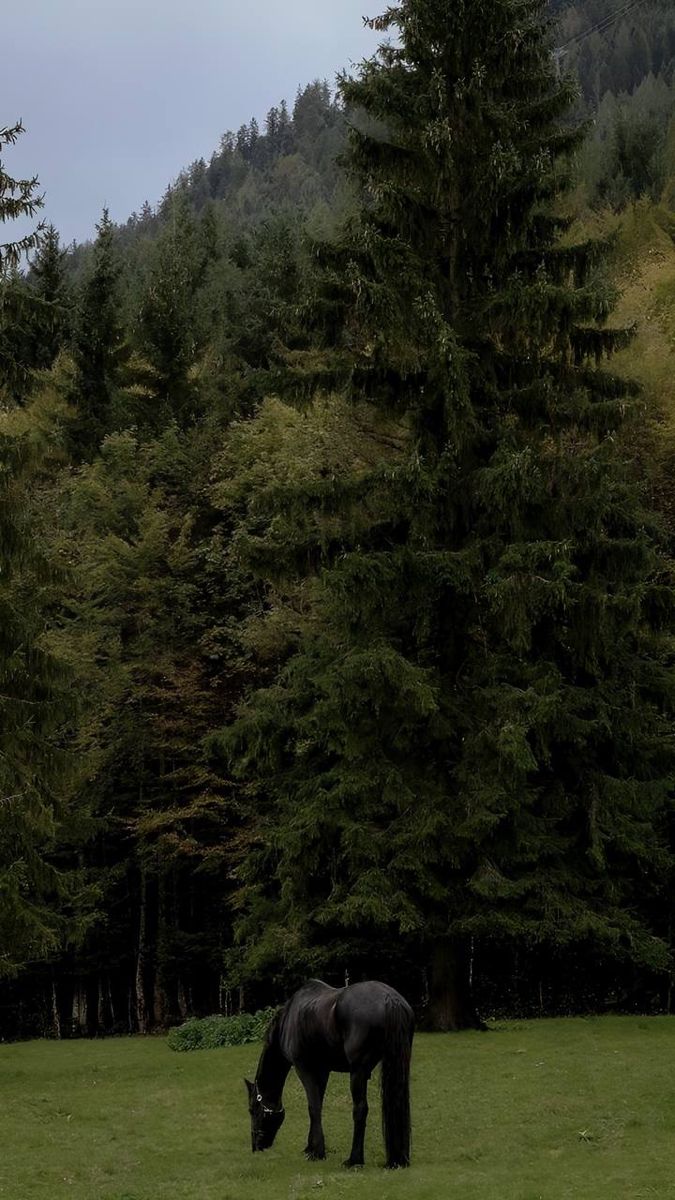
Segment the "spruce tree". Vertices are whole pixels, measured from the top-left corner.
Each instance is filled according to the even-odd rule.
[[[41,245],[45,224],[40,221],[33,230],[18,238],[0,242],[0,399],[16,401],[25,392],[29,376],[30,360],[30,328],[33,309],[29,302],[31,297],[20,275],[20,268],[26,256]],[[43,198],[37,191],[39,185],[37,177],[18,181],[8,173],[0,159],[0,227],[15,220],[33,218],[43,205]],[[0,128],[0,153],[7,147],[13,146],[24,129],[22,122]]]
[[[103,1032],[122,1010],[133,1028],[145,1033],[154,1025],[190,1015],[194,1007],[212,1011],[218,1002],[219,954],[228,923],[225,899],[230,886],[225,865],[233,805],[228,788],[205,764],[200,732],[213,722],[223,692],[215,687],[237,653],[228,649],[242,604],[236,581],[229,578],[209,537],[198,547],[193,527],[208,528],[207,515],[198,508],[208,474],[211,440],[170,425],[153,441],[128,430],[107,436],[95,461],[63,476],[54,500],[58,517],[50,554],[71,564],[71,576],[55,641],[63,657],[78,664],[83,703],[77,739],[82,768],[81,799],[93,813],[90,837],[81,847],[81,857],[97,884],[107,918],[72,961],[72,974],[90,996],[87,1018],[77,997],[74,1004],[84,1031]],[[98,1013],[90,1000],[95,994],[104,997]],[[135,996],[133,1011],[128,1011],[129,995]],[[238,661],[229,673],[236,682]]]
[[[57,831],[67,817],[74,773],[74,759],[67,753],[65,740],[76,707],[72,673],[51,649],[46,634],[58,590],[58,578],[40,543],[39,530],[45,482],[59,457],[59,425],[65,417],[56,390],[47,387],[30,408],[0,414],[0,976],[13,974],[24,962],[41,957],[57,946],[73,914],[74,876],[59,868],[54,855]]]
[[[43,205],[43,197],[37,193],[39,182],[36,176],[30,179],[17,180],[8,174],[0,161],[0,225],[21,218],[33,218]],[[39,247],[44,229],[44,222],[40,222],[33,230],[19,238],[0,243],[0,278],[14,268],[19,267],[25,255]],[[19,121],[14,126],[0,126],[0,152],[6,147],[14,145],[24,129],[23,124]]]
[[[43,599],[48,586],[44,562],[33,544],[29,502],[39,477],[44,448],[41,424],[21,412],[3,413],[0,428],[0,976],[14,973],[21,962],[44,953],[56,942],[56,926],[45,895],[56,892],[55,878],[44,857],[54,834],[58,795],[65,776],[59,745],[59,730],[64,716],[63,675],[39,639],[44,627]],[[15,276],[24,254],[40,245],[42,226],[32,232],[0,246],[0,409],[6,410],[20,379],[25,380],[25,338],[16,336],[29,317],[21,283]],[[32,217],[42,202],[36,194],[37,180],[13,180],[0,164],[0,222],[4,224],[20,217]],[[0,129],[0,148],[13,144],[22,130],[21,124]]]
[[[184,422],[194,414],[195,390],[191,374],[196,355],[195,297],[202,271],[208,260],[208,245],[199,242],[198,231],[184,191],[174,191],[167,206],[167,222],[154,247],[140,305],[139,328],[142,349],[156,372],[160,396],[155,416],[158,426],[172,418]]]
[[[259,497],[251,499],[250,522],[260,573],[278,582],[298,571],[297,540],[307,539],[306,564],[317,566],[310,613],[299,646],[267,690],[255,692],[222,741],[256,796],[250,844],[240,867],[249,970],[284,963],[294,971],[352,961],[365,971],[386,941],[423,949],[431,966],[431,1018],[438,1029],[476,1022],[468,990],[468,947],[512,940],[525,947],[587,944],[659,968],[668,952],[641,917],[641,895],[658,885],[670,863],[664,829],[670,760],[664,724],[668,701],[662,626],[672,604],[658,543],[621,456],[617,435],[636,390],[612,375],[603,362],[629,335],[606,326],[613,300],[597,269],[604,246],[576,243],[555,207],[581,134],[568,120],[573,88],[556,73],[542,0],[400,0],[371,26],[396,35],[340,87],[353,122],[346,165],[364,200],[335,246],[321,250],[325,281],[308,315],[321,346],[288,356],[298,393],[333,386],[407,424],[408,449],[369,475],[313,480],[275,497],[266,532]],[[350,513],[360,513],[357,538],[349,534]]]
[[[114,229],[108,210],[104,209],[101,220],[97,225],[97,236],[94,246],[92,263],[79,293],[74,320],[73,353],[76,369],[75,385],[70,398],[76,413],[71,430],[73,452],[77,458],[90,459],[98,448],[104,436],[112,428],[116,395],[121,381],[121,372],[129,356],[120,314],[121,298],[120,266],[115,246]]]
[[[52,366],[59,352],[65,345],[69,336],[72,304],[65,266],[66,251],[60,246],[59,234],[51,223],[45,229],[43,241],[32,264],[31,275],[34,295],[37,302],[34,306],[34,315],[32,323],[33,363],[35,367],[44,369]]]

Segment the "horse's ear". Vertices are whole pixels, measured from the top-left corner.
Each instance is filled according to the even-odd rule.
[[[253,1083],[247,1079],[244,1079],[244,1082],[248,1091],[250,1097],[252,1095],[255,1089]]]

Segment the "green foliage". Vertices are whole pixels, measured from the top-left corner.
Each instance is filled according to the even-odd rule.
[[[37,177],[19,180],[12,178],[0,162],[0,225],[21,218],[33,218],[43,205],[43,197],[37,194],[39,182]],[[16,240],[0,243],[0,281],[20,266],[24,255],[40,246],[45,223],[39,223],[33,231]],[[20,121],[12,126],[0,126],[0,151],[15,144],[18,138],[25,130]]]
[[[17,239],[0,243],[0,405],[18,399],[25,392],[31,366],[35,365],[32,360],[32,326],[35,319],[36,307],[20,276],[20,267],[30,251],[39,249],[42,243],[45,227],[42,221],[32,231]],[[43,198],[37,194],[38,178],[18,180],[9,175],[0,161],[0,227],[19,218],[33,218],[42,206]],[[14,145],[24,129],[19,121],[15,126],[0,126],[0,152]]]
[[[107,436],[94,462],[67,476],[53,498],[59,517],[50,549],[54,559],[70,563],[71,587],[65,594],[65,610],[51,636],[62,657],[78,665],[85,706],[78,732],[79,751],[85,764],[85,793],[97,818],[97,836],[82,853],[102,889],[108,909],[121,913],[104,935],[125,969],[142,971],[134,983],[141,1027],[173,1018],[180,1011],[188,972],[197,988],[199,973],[217,974],[220,944],[228,924],[219,877],[224,868],[231,817],[227,788],[205,762],[200,743],[201,732],[212,720],[213,705],[223,706],[212,690],[220,665],[218,622],[232,600],[226,591],[221,601],[212,591],[222,579],[196,544],[192,524],[199,521],[198,503],[207,442],[183,435],[170,424],[156,440],[144,442],[131,431]],[[139,939],[142,967],[134,960],[134,939]],[[201,599],[202,589],[213,598],[208,609]],[[81,961],[96,953],[94,940]],[[123,900],[130,893],[134,899],[131,908]],[[147,999],[154,992],[156,1008]]]
[[[663,189],[669,170],[667,147],[668,132],[675,113],[675,95],[672,84],[649,74],[631,94],[616,96],[609,91],[600,103],[592,134],[584,147],[581,157],[581,174],[587,186],[589,198],[596,207],[610,206],[619,211],[630,201],[645,195],[657,200]]]
[[[80,922],[79,900],[84,900],[84,883],[65,856],[69,824],[76,810],[71,798],[76,774],[66,741],[75,715],[74,675],[48,642],[45,631],[64,576],[60,568],[53,569],[41,539],[40,509],[63,446],[57,430],[68,421],[57,391],[46,382],[38,398],[30,408],[0,415],[0,946],[0,975],[11,975],[28,960],[38,958],[56,949]],[[64,853],[62,861],[54,857],[60,838]]]
[[[120,318],[120,268],[114,246],[113,227],[106,209],[98,226],[91,266],[79,292],[73,339],[73,352],[76,374],[70,400],[75,412],[71,435],[73,452],[78,460],[90,458],[111,426],[116,393],[121,382],[120,371],[128,355]]]
[[[670,80],[675,52],[675,17],[669,0],[647,0],[635,8],[628,9],[612,0],[552,0],[552,11],[559,16],[556,28],[556,44],[566,47],[563,62],[579,80],[585,113],[594,111],[608,92],[617,96],[631,94],[648,74]]]
[[[669,952],[634,906],[647,873],[658,892],[672,867],[666,826],[670,782],[668,644],[662,628],[670,581],[659,541],[613,441],[637,391],[600,364],[629,340],[625,330],[606,327],[613,300],[599,269],[604,245],[564,241],[556,204],[570,178],[569,161],[582,136],[567,121],[572,90],[555,75],[539,3],[462,4],[448,26],[443,4],[405,0],[372,24],[397,36],[341,85],[345,104],[358,113],[345,162],[365,201],[333,247],[323,249],[324,281],[306,319],[317,344],[288,357],[292,378],[318,397],[336,362],[347,397],[408,423],[410,436],[397,461],[375,463],[368,480],[344,471],[336,488],[316,488],[310,476],[288,481],[266,523],[255,494],[249,511],[278,561],[271,567],[242,542],[243,561],[275,583],[295,540],[276,514],[299,511],[299,535],[336,513],[338,532],[301,571],[313,584],[297,647],[265,690],[252,693],[233,728],[214,740],[255,787],[251,842],[241,865],[245,965],[259,974],[365,961],[375,940],[465,945],[467,937],[563,946],[590,938],[614,954],[664,968]],[[369,528],[349,529],[354,492],[366,498]]]
[[[37,381],[35,372],[50,368],[70,338],[72,317],[72,297],[66,274],[66,252],[60,248],[57,231],[50,224],[41,235],[41,242],[35,255],[28,278],[17,272],[9,273],[0,283],[0,385],[4,402],[24,403]]]
[[[268,1025],[275,1013],[274,1009],[269,1008],[252,1014],[244,1013],[229,1016],[215,1015],[204,1018],[193,1018],[171,1031],[167,1038],[167,1044],[171,1050],[182,1052],[262,1042]]]
[[[44,238],[32,264],[31,279],[34,302],[32,329],[32,340],[33,344],[32,365],[39,369],[48,369],[53,365],[59,353],[67,344],[71,331],[73,301],[66,273],[66,251],[60,247],[58,233],[52,224],[45,229]]]
[[[120,228],[104,214],[94,243],[65,254],[49,228],[25,277],[7,259],[0,300],[2,638],[4,791],[33,771],[25,803],[0,810],[5,969],[50,950],[51,960],[2,991],[22,1020],[57,1032],[148,1029],[216,1008],[221,987],[260,979],[256,1003],[278,998],[307,971],[382,973],[424,995],[431,959],[453,961],[484,990],[512,987],[515,999],[592,962],[599,997],[612,986],[627,1004],[634,969],[646,1004],[671,938],[668,728],[672,667],[666,636],[672,602],[663,528],[638,495],[672,523],[672,171],[672,6],[654,0],[571,47],[561,62],[581,73],[581,113],[598,115],[583,148],[568,115],[572,88],[556,75],[535,0],[461,0],[407,0],[374,24],[396,37],[333,96],[320,81],[241,129]],[[609,14],[609,0],[556,5],[558,45]],[[4,178],[7,215],[36,202],[35,185]],[[617,312],[606,256],[625,295]]]
[[[194,311],[197,287],[207,265],[206,256],[197,239],[197,229],[184,194],[174,192],[170,216],[164,230],[153,247],[139,313],[140,333],[144,349],[155,372],[160,401],[153,416],[155,428],[160,429],[172,418],[185,421],[194,408],[190,373],[197,351]]]
[[[673,67],[675,60],[675,19],[669,0],[652,0],[626,10],[609,0],[586,0],[582,3],[554,3],[553,8],[558,17],[555,39],[561,50],[558,61],[580,83],[579,114],[590,119],[590,133],[578,163],[587,198],[597,208],[608,204],[617,209],[645,194],[657,199],[668,173],[667,134],[675,109],[673,86]]]

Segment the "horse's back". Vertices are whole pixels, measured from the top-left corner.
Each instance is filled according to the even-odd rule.
[[[337,989],[319,980],[310,980],[293,995],[284,1008],[279,1031],[283,1053],[295,1066],[322,1059],[331,1071],[349,1071],[354,1061],[366,1057],[374,1064],[380,1060],[393,1031],[399,1031],[408,1044],[412,1042],[414,1018],[410,1005],[394,988],[378,981],[368,981]]]
[[[376,1021],[386,1012],[396,1008],[412,1022],[414,1018],[412,1008],[402,995],[388,984],[372,980],[353,984],[340,990],[337,1004],[341,1012],[357,1014],[361,1018],[370,1017]]]
[[[362,983],[357,983],[341,990],[336,1002],[337,1015],[341,1023],[354,1022],[364,1025],[381,1026],[387,1025],[392,1015],[396,1015],[406,1027],[412,1031],[414,1024],[413,1010],[401,994],[389,985],[376,981],[367,981]]]
[[[341,992],[336,1002],[336,1021],[342,1037],[346,1059],[350,1063],[365,1056],[375,1063],[381,1059],[394,1034],[399,1035],[404,1042],[411,1044],[414,1030],[414,1017],[412,1009],[406,1000],[393,988],[377,980],[352,985]]]

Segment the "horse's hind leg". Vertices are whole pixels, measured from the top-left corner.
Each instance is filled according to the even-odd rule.
[[[322,1106],[328,1080],[329,1073],[309,1073],[296,1066],[296,1071],[302,1083],[306,1093],[310,1120],[310,1125],[307,1145],[304,1152],[307,1158],[311,1160],[317,1160],[326,1158],[325,1143],[322,1125]]]
[[[364,1146],[365,1132],[368,1112],[367,1093],[368,1082],[370,1077],[370,1071],[362,1068],[352,1072],[350,1076],[350,1082],[353,1106],[353,1138],[351,1152],[344,1165],[348,1167],[364,1166]]]

